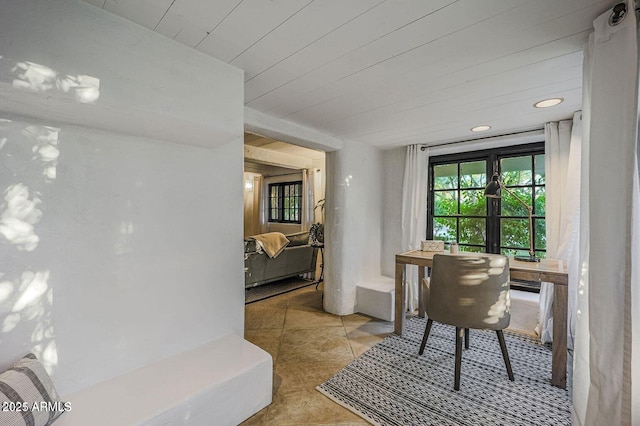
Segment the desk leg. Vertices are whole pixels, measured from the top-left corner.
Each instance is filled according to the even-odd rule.
[[[405,291],[403,283],[404,265],[396,262],[395,273],[395,314],[394,333],[398,335],[402,335],[404,329],[405,313]]]
[[[418,266],[418,283],[419,305],[419,316],[424,318],[426,315],[426,308],[425,287],[423,284],[423,280],[425,277],[425,270],[426,268],[422,266]]]
[[[553,317],[553,332],[552,355],[552,376],[551,383],[555,386],[566,390],[567,368],[566,370],[567,358],[567,321],[568,299],[568,286],[564,285],[554,284]]]

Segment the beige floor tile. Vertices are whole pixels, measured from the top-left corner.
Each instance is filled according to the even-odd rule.
[[[279,392],[274,396],[274,401],[267,412],[266,424],[280,426],[293,425],[323,424],[357,422],[361,420],[361,418],[339,405],[329,399],[316,390],[292,390],[294,391]]]
[[[357,325],[351,325],[345,324],[344,328],[348,332],[354,330],[359,330],[364,333],[377,335],[385,337],[394,331],[394,326],[392,322],[386,322],[373,322]]]
[[[266,329],[279,329],[283,328],[287,308],[275,306],[252,303],[254,304],[245,305],[245,330]]]
[[[251,306],[255,305],[259,306],[263,306],[280,307],[285,308],[288,306],[289,294],[285,293],[255,302],[251,303],[245,306]]]
[[[306,362],[298,363],[294,362],[288,363],[279,363],[275,368],[275,375],[279,377],[282,381],[280,388],[284,391],[299,390],[314,390],[316,386],[320,385],[334,375],[345,366],[345,362],[334,362],[317,361],[313,362]]]
[[[288,304],[289,307],[303,307],[321,312],[324,312],[323,308],[322,291],[321,289],[315,291],[315,286],[311,286],[289,293]]]
[[[391,333],[393,332],[393,324],[389,325],[390,324],[374,324],[364,325],[357,327],[345,327],[350,344],[355,357],[357,357],[361,355],[373,346],[381,341]]]
[[[315,327],[317,328],[285,329],[278,357],[278,363],[298,362],[341,361],[346,363],[354,359],[350,345],[343,327]]]
[[[269,425],[285,426],[289,425],[360,426],[369,424],[348,410],[335,403],[314,388],[328,379],[354,359],[354,351],[358,356],[393,330],[393,323],[359,314],[342,317],[324,312],[322,304],[322,285],[317,292],[314,285],[245,306],[245,338],[270,353],[274,360],[273,393],[273,403],[244,422],[242,426]]]
[[[340,327],[343,325],[340,316],[334,315],[328,313],[303,306],[290,306],[287,310],[284,327],[288,329],[293,328],[331,327]]]
[[[265,350],[272,356],[274,365],[276,361],[281,342],[282,334],[282,329],[253,329],[245,331],[245,339]]]
[[[241,423],[242,426],[261,426],[266,424],[266,418],[269,407],[266,407],[248,419]]]
[[[345,327],[352,327],[364,325],[379,324],[389,324],[393,329],[393,322],[386,321],[379,319],[366,315],[358,313],[341,317]]]

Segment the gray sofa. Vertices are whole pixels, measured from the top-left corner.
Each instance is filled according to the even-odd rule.
[[[318,248],[308,245],[309,231],[301,232],[285,235],[290,242],[281,253],[274,258],[270,258],[264,253],[259,253],[256,248],[256,241],[250,237],[244,240],[245,273],[245,288],[252,287],[310,272],[316,272],[317,252]]]

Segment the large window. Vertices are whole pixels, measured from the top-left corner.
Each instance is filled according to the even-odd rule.
[[[484,189],[494,172],[498,172],[504,185],[526,204],[533,208],[534,220],[534,249],[538,257],[544,257],[546,248],[545,225],[545,191],[544,144],[540,143],[497,150],[482,151],[430,158],[429,199],[427,238],[459,243],[461,251],[500,253],[511,256],[528,254],[529,246],[528,209],[514,197],[504,190],[500,199],[487,199],[484,195]]]
[[[275,183],[269,184],[269,222],[292,223],[301,223],[302,197],[302,181],[291,182]]]

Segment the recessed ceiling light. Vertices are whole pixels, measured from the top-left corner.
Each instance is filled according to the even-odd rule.
[[[478,126],[471,128],[471,131],[476,132],[482,132],[491,129],[491,126],[487,125],[480,125],[482,126]]]
[[[534,107],[538,108],[542,108],[551,107],[559,104],[565,100],[562,98],[550,98],[552,99],[548,99],[540,101],[534,104]]]

